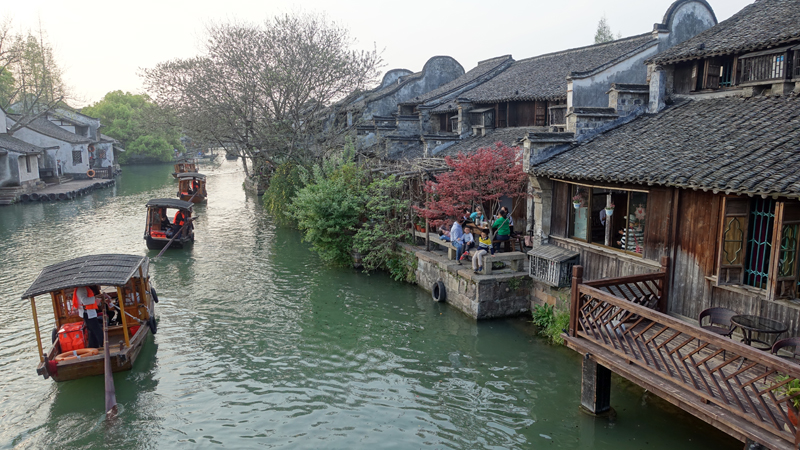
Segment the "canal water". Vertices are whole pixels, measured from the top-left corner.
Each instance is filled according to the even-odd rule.
[[[617,377],[611,394],[617,417],[596,419],[579,412],[580,355],[540,339],[527,318],[476,322],[444,304],[434,303],[425,291],[378,274],[323,267],[295,230],[276,227],[255,198],[242,191],[243,174],[236,162],[223,161],[201,167],[208,176],[209,204],[197,206],[196,243],[191,249],[169,251],[152,265],[151,273],[160,296],[158,334],[148,342],[132,370],[114,375],[120,415],[112,424],[103,420],[103,378],[99,376],[59,383],[36,376],[37,355],[30,304],[19,297],[44,266],[77,256],[107,252],[156,256],[144,246],[144,204],[151,198],[175,196],[176,188],[168,165],[126,167],[116,186],[69,202],[22,204],[0,209],[0,448],[279,448],[622,449],[676,449],[741,448],[741,444]],[[38,302],[43,336],[49,336],[54,323],[48,300]]]

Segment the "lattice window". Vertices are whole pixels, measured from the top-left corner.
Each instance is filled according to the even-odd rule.
[[[751,200],[749,219],[750,223],[746,248],[747,258],[744,273],[744,284],[764,289],[768,280],[770,256],[772,248],[772,238],[775,213],[775,200],[759,198]]]
[[[780,245],[779,254],[778,277],[790,277],[794,275],[796,271],[798,224],[792,225],[784,225],[782,228],[782,235]]]
[[[73,165],[81,164],[82,162],[82,151],[80,150],[73,150],[72,153],[72,161]]]
[[[787,74],[787,63],[788,61],[786,48],[775,51],[774,49],[771,53],[759,52],[741,56],[739,60],[741,67],[741,81],[742,83],[785,79]]]

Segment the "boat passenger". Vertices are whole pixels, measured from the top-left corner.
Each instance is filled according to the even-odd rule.
[[[186,218],[184,213],[179,209],[175,214],[172,226],[172,235],[175,235],[180,232],[181,228],[184,226]]]

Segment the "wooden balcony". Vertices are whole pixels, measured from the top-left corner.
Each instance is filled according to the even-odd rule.
[[[721,336],[654,310],[665,298],[666,277],[664,272],[582,283],[583,268],[577,265],[573,270],[569,331],[564,335],[567,346],[584,355],[581,402],[583,407],[594,413],[602,413],[610,408],[610,370],[634,382],[723,431],[742,441],[754,441],[772,449],[796,449],[800,434],[788,417],[789,399],[780,388],[800,377],[800,365]]]

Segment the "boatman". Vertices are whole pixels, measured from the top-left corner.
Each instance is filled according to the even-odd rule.
[[[172,235],[177,235],[185,223],[185,215],[182,210],[178,210],[175,214],[172,226]]]
[[[79,287],[74,289],[73,296],[73,307],[78,309],[79,315],[83,318],[86,330],[88,331],[87,347],[92,348],[100,348],[102,345],[102,328],[97,314],[99,306],[98,296],[99,294],[99,289],[96,285],[94,288],[88,287]]]

